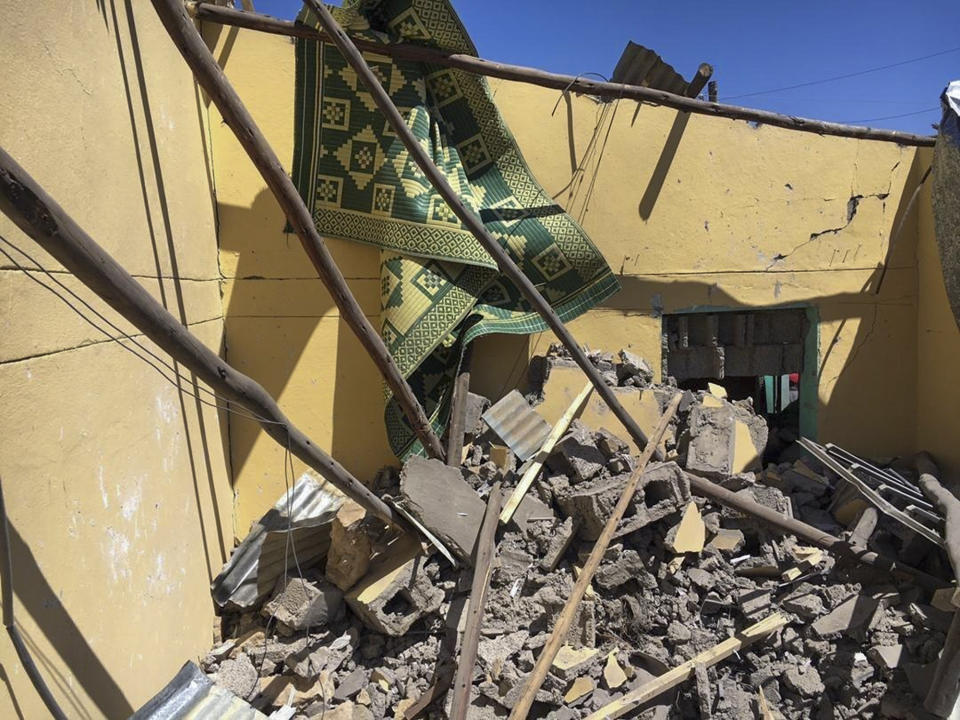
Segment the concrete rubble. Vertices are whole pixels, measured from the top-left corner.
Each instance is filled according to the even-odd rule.
[[[654,373],[644,359],[626,349],[617,354],[592,351],[590,357],[617,392],[637,394],[636,407],[665,408],[673,395],[683,393],[680,409],[662,444],[666,459],[649,465],[533,706],[531,716],[560,720],[585,717],[630,690],[709,649],[776,610],[791,618],[783,630],[710,667],[698,665],[688,681],[659,697],[636,717],[927,718],[922,700],[952,618],[952,605],[913,583],[814,548],[755,519],[691,494],[687,471],[693,471],[782,514],[852,540],[855,546],[911,559],[912,565],[942,578],[952,577],[944,555],[929,545],[920,554],[906,532],[883,515],[838,519],[835,506],[837,479],[795,445],[776,443],[776,455],[769,455],[767,423],[745,402],[653,382]],[[493,480],[503,474],[490,453],[501,442],[480,417],[491,402],[475,394],[470,398],[463,466],[458,468],[412,456],[399,472],[385,469],[372,483],[375,491],[398,502],[462,562],[457,570],[428,544],[388,529],[348,501],[332,520],[328,555],[281,577],[256,608],[223,609],[220,640],[201,665],[210,678],[266,714],[292,700],[298,718],[402,718],[450,662],[448,644],[464,626],[476,540]],[[598,536],[637,461],[620,424],[589,425],[586,409],[554,448],[511,521],[500,528],[474,674],[469,718],[507,718]],[[560,349],[532,363],[528,400],[536,411],[551,393],[570,395],[574,375],[550,371],[570,366]],[[448,692],[420,716],[445,718],[452,702]],[[523,469],[503,477],[509,487]]]

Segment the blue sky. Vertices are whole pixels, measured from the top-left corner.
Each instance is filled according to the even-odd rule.
[[[574,74],[591,72],[609,76],[628,39],[652,48],[688,79],[701,61],[713,64],[721,101],[815,118],[897,129],[926,134],[933,133],[930,124],[939,120],[939,94],[949,81],[960,77],[960,12],[955,0],[841,2],[820,0],[802,4],[781,1],[724,3],[677,0],[668,3],[631,0],[596,0],[592,2],[561,0],[454,0],[454,5],[483,58]],[[789,90],[737,97],[875,68],[943,52],[950,52],[856,77]],[[296,0],[254,0],[257,11],[288,18],[295,16],[301,4]]]

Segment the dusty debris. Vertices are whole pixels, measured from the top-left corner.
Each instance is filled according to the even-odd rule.
[[[530,717],[566,720],[595,716],[646,686],[656,688],[670,670],[683,667],[683,678],[647,710],[653,717],[772,718],[916,716],[952,616],[954,590],[932,594],[775,531],[752,517],[691,496],[688,471],[695,470],[786,517],[795,517],[838,536],[846,532],[859,550],[909,554],[929,572],[949,578],[949,565],[936,548],[915,545],[899,526],[860,508],[843,524],[835,512],[843,484],[795,445],[764,458],[764,420],[714,387],[713,392],[687,391],[663,447],[670,461],[649,464],[563,640],[564,645],[535,698]],[[241,613],[235,605],[224,610],[224,639],[203,661],[204,671],[266,712],[291,702],[295,719],[315,717],[375,720],[404,716],[434,683],[447,658],[441,642],[464,623],[470,577],[407,535],[399,537],[342,500],[326,517],[329,550],[301,566],[303,580],[288,570]],[[636,464],[636,452],[620,426],[598,410],[591,395],[522,494],[510,520],[500,525],[469,700],[468,718],[504,718],[513,710],[586,559]],[[478,415],[465,431],[469,442],[462,468],[411,457],[401,472],[382,472],[374,482],[378,492],[397,500],[464,563],[470,562],[491,485],[500,477],[509,488],[525,470],[508,452],[497,460],[498,441]],[[655,384],[643,360],[628,354],[590,353],[628,406],[651,427],[678,389]],[[537,408],[551,422],[564,413],[583,389],[583,374],[552,350]],[[777,616],[776,630],[714,663],[710,652],[752,625]],[[422,717],[440,717],[451,708],[450,694],[441,692]],[[737,448],[746,447],[752,462],[743,463]]]

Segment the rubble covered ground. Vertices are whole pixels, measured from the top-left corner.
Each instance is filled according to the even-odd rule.
[[[643,360],[624,350],[618,354],[595,352],[589,356],[619,393],[636,393],[662,410],[676,393],[684,394],[663,442],[666,461],[650,464],[533,707],[532,716],[562,720],[585,717],[619,696],[721,642],[777,610],[788,617],[787,626],[711,667],[698,666],[690,679],[633,712],[631,717],[796,718],[924,717],[922,701],[952,617],[947,608],[913,582],[815,549],[754,519],[690,494],[686,468],[859,547],[869,546],[937,576],[951,576],[945,556],[929,542],[838,492],[842,483],[795,443],[790,429],[770,430],[748,401],[728,401],[719,390],[695,392],[652,383],[653,374]],[[468,442],[461,468],[413,456],[400,471],[386,469],[374,480],[374,491],[395,500],[439,539],[457,561],[458,568],[433,548],[391,531],[346,500],[329,527],[329,552],[281,577],[254,607],[222,611],[222,641],[201,663],[213,681],[264,711],[292,704],[298,717],[330,720],[400,718],[454,663],[472,578],[471,556],[492,483],[503,474],[507,485],[517,482],[517,461],[480,417],[490,403],[472,394],[467,420]],[[554,449],[510,523],[500,527],[472,687],[470,718],[508,717],[585,561],[637,461],[635,451],[617,432],[575,421]],[[557,347],[532,364],[529,400],[534,407],[559,384],[571,363]],[[425,710],[422,717],[446,717],[452,692]],[[899,472],[912,479],[909,463],[901,462]]]

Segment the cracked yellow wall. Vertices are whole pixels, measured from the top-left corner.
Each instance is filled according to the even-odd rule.
[[[630,346],[660,369],[660,313],[695,308],[733,308],[809,304],[820,314],[818,435],[862,453],[889,455],[914,450],[916,413],[917,211],[907,220],[894,252],[887,258],[891,230],[917,179],[916,150],[885,143],[826,137],[699,116],[625,102],[601,105],[580,96],[558,102],[558,92],[494,80],[495,99],[533,171],[550,194],[582,223],[621,279],[623,291],[570,326],[582,343],[612,350]],[[342,322],[294,237],[283,234],[281,212],[226,127],[212,122],[220,218],[228,357],[277,392],[286,411],[361,479],[368,482],[379,466],[391,461],[380,419],[379,376]],[[205,25],[205,36],[287,168],[292,157],[294,55],[292,40]],[[232,455],[238,494],[238,528],[246,528],[283,489],[282,450],[248,427],[232,425]],[[551,339],[545,334],[526,338],[499,336],[480,339],[475,357],[473,388],[496,397],[520,382],[529,356],[545,351]],[[371,319],[377,318],[378,254],[373,248],[331,240],[330,247]],[[881,262],[890,264],[882,289],[875,293]]]
[[[16,622],[42,673],[69,718],[124,718],[167,683],[186,660],[201,657],[213,640],[213,615],[208,586],[232,545],[231,491],[225,450],[226,432],[216,411],[179,392],[156,372],[93,328],[36,280],[54,288],[90,317],[93,313],[67,292],[73,292],[139,341],[141,337],[0,214],[0,472],[11,525]],[[222,324],[214,207],[202,129],[207,117],[189,73],[147,3],[105,0],[79,3],[0,3],[0,60],[5,72],[0,100],[0,142],[102,246],[214,350],[221,348]],[[4,633],[0,639],[0,718],[48,717]],[[33,266],[20,249],[52,273],[23,273],[15,264]]]

